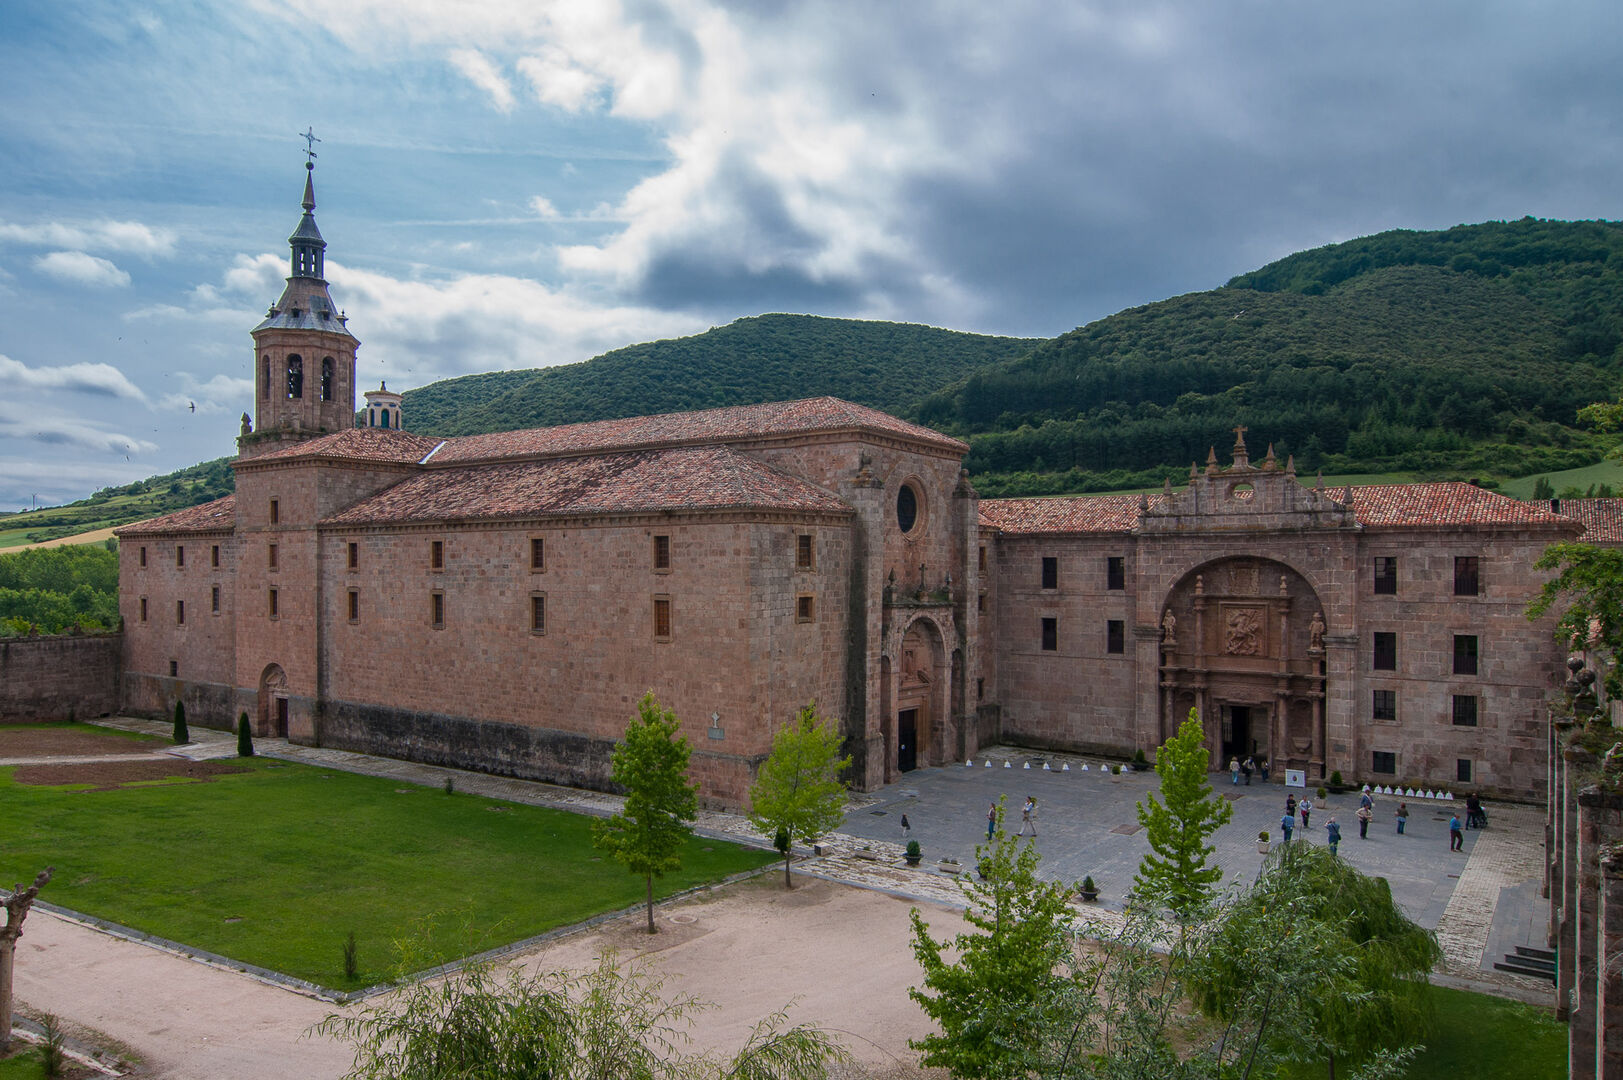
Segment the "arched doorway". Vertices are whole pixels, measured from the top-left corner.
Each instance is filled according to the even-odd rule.
[[[1160,666],[1162,739],[1174,732],[1192,706],[1201,714],[1212,769],[1224,769],[1231,758],[1270,759],[1275,770],[1300,768],[1316,779],[1324,777],[1324,714],[1326,683],[1323,607],[1312,584],[1286,564],[1260,557],[1235,556],[1203,564],[1181,578],[1162,604]]]
[[[257,712],[256,733],[262,736],[287,737],[289,711],[286,674],[278,664],[270,664],[264,670],[261,677],[257,701]]]
[[[936,736],[944,720],[946,675],[944,651],[940,632],[930,619],[920,618],[912,623],[902,637],[896,666],[896,695],[893,710],[887,710],[887,751],[887,782],[921,765],[933,763],[940,754]]]

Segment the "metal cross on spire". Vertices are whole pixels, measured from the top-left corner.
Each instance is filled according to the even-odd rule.
[[[307,128],[306,133],[300,133],[300,137],[305,138],[307,142],[307,158],[309,163],[313,163],[313,161],[318,155],[313,149],[313,143],[323,141],[313,135],[313,126]]]

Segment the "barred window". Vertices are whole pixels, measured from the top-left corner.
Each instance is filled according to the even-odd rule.
[[[1107,653],[1114,654],[1123,654],[1125,650],[1125,625],[1123,620],[1107,620]]]
[[[653,600],[653,630],[655,639],[661,641],[669,641],[672,636],[672,625],[671,602],[670,597],[656,596]]]
[[[533,634],[544,634],[546,630],[546,594],[536,593],[530,596],[530,629]]]
[[[1397,591],[1397,557],[1374,557],[1373,592],[1378,595],[1395,595]]]
[[[1372,751],[1371,771],[1376,774],[1394,775],[1396,773],[1395,752]]]
[[[1057,651],[1057,618],[1046,617],[1041,619],[1041,647],[1043,651]]]
[[[1396,670],[1397,666],[1396,658],[1397,654],[1397,635],[1392,632],[1374,632],[1373,637],[1373,657],[1372,666],[1374,670]]]
[[[671,552],[669,535],[654,535],[653,540],[653,569],[657,571],[668,571],[671,567]]]
[[[1478,725],[1479,713],[1479,700],[1477,696],[1471,695],[1452,695],[1452,723],[1457,726],[1463,726],[1474,727]]]
[[[1475,596],[1480,594],[1480,566],[1479,557],[1473,556],[1455,557],[1454,592],[1455,596]]]
[[[1478,639],[1476,635],[1453,635],[1453,673],[1457,675],[1478,675]]]
[[[1057,589],[1057,557],[1043,557],[1041,561],[1041,587],[1046,590]]]
[[[1107,590],[1123,590],[1125,586],[1125,557],[1107,557]]]
[[[1379,721],[1393,721],[1397,720],[1396,711],[1396,694],[1395,690],[1373,690],[1372,719]]]

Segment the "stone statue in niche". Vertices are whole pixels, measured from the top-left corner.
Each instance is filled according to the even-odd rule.
[[[251,434],[252,430],[252,424],[251,419],[248,413],[244,412],[241,416],[241,427],[240,434],[244,436]]]
[[[1163,632],[1163,641],[1165,645],[1170,646],[1176,645],[1175,633],[1177,620],[1170,607],[1165,612],[1161,625]]]
[[[1255,609],[1245,608],[1230,613],[1226,619],[1225,650],[1229,655],[1244,656],[1262,655],[1262,634],[1263,628],[1261,614]]]
[[[1310,646],[1310,651],[1318,652],[1323,650],[1323,639],[1326,627],[1322,612],[1316,612],[1309,626]]]

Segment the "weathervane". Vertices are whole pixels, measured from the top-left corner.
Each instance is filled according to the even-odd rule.
[[[313,135],[313,126],[307,128],[306,133],[300,133],[300,137],[305,138],[307,142],[307,165],[313,168],[313,161],[318,155],[313,149],[313,144],[322,140]]]

